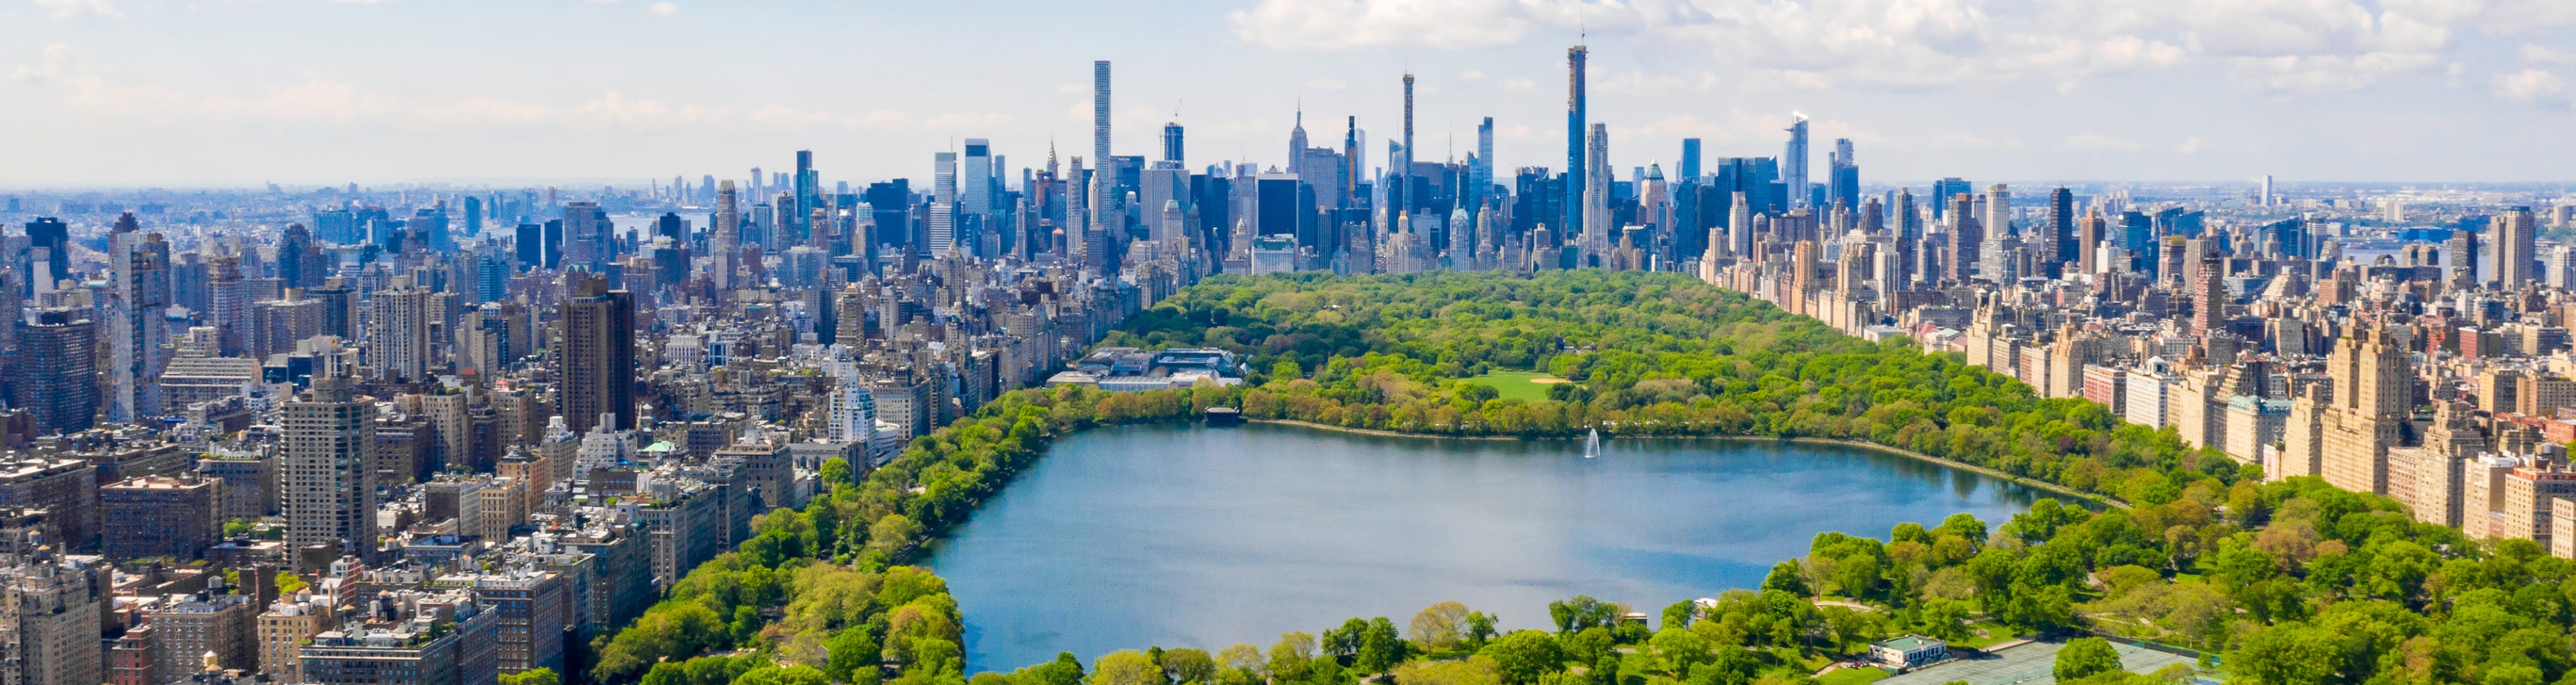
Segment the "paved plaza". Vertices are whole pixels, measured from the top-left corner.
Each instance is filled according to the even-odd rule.
[[[2029,643],[1990,653],[1982,653],[1973,658],[1962,658],[1883,679],[1878,685],[1940,685],[1954,681],[1965,681],[1973,685],[2052,685],[2055,681],[2051,674],[2055,655],[2064,643],[2052,641]],[[2127,670],[2140,673],[2150,673],[2171,664],[2194,662],[2190,658],[2118,643],[2112,643]]]

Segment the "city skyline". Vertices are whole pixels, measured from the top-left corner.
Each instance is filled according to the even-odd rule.
[[[1708,156],[1779,156],[1792,110],[1813,114],[1812,145],[1853,138],[1866,183],[1945,177],[2122,181],[2246,181],[2260,176],[2342,182],[2526,182],[2576,179],[2576,143],[2548,133],[2571,114],[2563,75],[2576,53],[2564,36],[2576,10],[2534,1],[2476,3],[2440,13],[2409,3],[2235,3],[2198,14],[2143,3],[2094,5],[2096,14],[1978,2],[1781,4],[1757,11],[1729,3],[1241,3],[1201,8],[1031,6],[973,17],[924,8],[722,7],[666,2],[544,3],[455,16],[398,3],[165,6],[106,0],[39,0],[0,8],[0,15],[41,28],[42,41],[0,52],[0,98],[49,105],[12,110],[27,163],[0,172],[0,188],[104,187],[646,179],[786,166],[789,151],[811,149],[825,179],[929,178],[931,155],[982,137],[1018,168],[1037,166],[1051,141],[1060,157],[1077,156],[1092,116],[1083,63],[1104,58],[1117,66],[1113,150],[1150,156],[1167,121],[1186,127],[1192,169],[1227,161],[1289,166],[1273,155],[1300,110],[1324,121],[1355,115],[1373,147],[1398,135],[1403,73],[1417,75],[1416,160],[1464,159],[1485,116],[1496,118],[1497,167],[1561,166],[1564,48],[1581,43],[1589,49],[1589,120],[1608,127],[1612,170],[1676,161],[1683,137],[1704,138]],[[994,48],[971,52],[947,47],[951,31],[981,32]],[[113,41],[136,30],[160,37],[147,45]],[[1150,29],[1128,21],[1152,9]]]

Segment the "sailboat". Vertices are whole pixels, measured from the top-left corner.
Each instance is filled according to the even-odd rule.
[[[1585,444],[1584,457],[1588,459],[1599,456],[1601,448],[1600,435],[1597,428],[1592,428],[1589,433]]]

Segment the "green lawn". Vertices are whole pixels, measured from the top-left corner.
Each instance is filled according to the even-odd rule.
[[[1526,401],[1546,400],[1549,384],[1535,381],[1539,379],[1557,379],[1553,375],[1539,372],[1517,371],[1498,371],[1462,380],[1467,382],[1495,388],[1502,399],[1520,399]]]
[[[1889,677],[1888,671],[1877,668],[1862,668],[1860,669],[1837,669],[1815,680],[1822,685],[1861,685],[1877,681]]]

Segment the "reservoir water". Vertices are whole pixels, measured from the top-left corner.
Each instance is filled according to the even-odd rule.
[[[1372,436],[1276,425],[1217,428],[1167,424],[1102,428],[1067,437],[959,528],[931,557],[964,612],[968,671],[1011,670],[1070,651],[1086,663],[1108,651],[1157,645],[1218,650],[1241,641],[1266,648],[1288,630],[1318,633],[1352,617],[1389,616],[1400,631],[1418,610],[1451,599],[1498,616],[1505,629],[1546,626],[1546,602],[1579,594],[1626,603],[1653,616],[1670,603],[1758,585],[1772,564],[1804,554],[1815,533],[1831,531],[1882,538],[1901,521],[1935,525],[1950,513],[1971,512],[1994,528],[2046,492],[1994,478],[1870,450],[1770,442],[1663,439],[1604,439],[1600,458],[1584,459],[1582,441],[1465,440]]]

